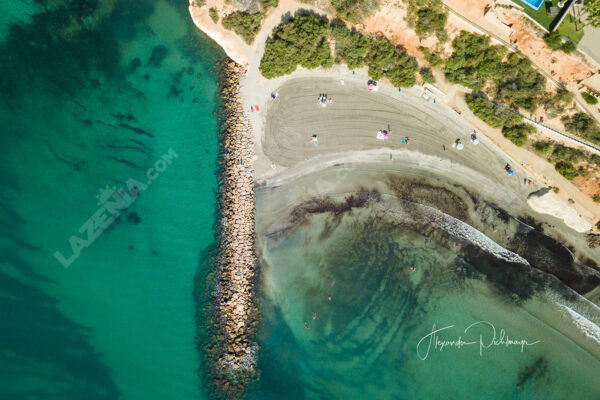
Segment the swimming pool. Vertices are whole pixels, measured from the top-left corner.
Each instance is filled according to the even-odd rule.
[[[546,0],[521,0],[525,3],[531,7],[536,10],[538,10],[544,2]]]

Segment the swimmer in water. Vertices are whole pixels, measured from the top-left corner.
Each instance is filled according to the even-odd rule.
[[[415,272],[415,270],[416,270],[414,266],[411,266],[410,269],[411,272]]]
[[[328,301],[331,301],[332,300],[331,296],[328,296]]]
[[[313,320],[315,320],[317,315],[316,316],[316,312],[314,313],[313,314]]]
[[[310,329],[308,325],[307,321],[304,321],[305,330],[306,329]]]

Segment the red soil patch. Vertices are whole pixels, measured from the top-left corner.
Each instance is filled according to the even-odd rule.
[[[503,14],[507,21],[513,25],[511,27],[514,32],[511,36],[511,40],[518,41],[518,46],[520,50],[535,61],[556,78],[567,85],[576,83],[592,75],[592,71],[574,56],[566,54],[560,51],[553,51],[546,45],[544,41],[533,34],[523,16],[517,16],[507,10]]]

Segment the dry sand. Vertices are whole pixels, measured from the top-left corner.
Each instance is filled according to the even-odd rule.
[[[484,172],[486,176],[505,187],[504,192],[518,193],[521,201],[525,202],[526,196],[533,189],[522,184],[524,176],[535,181],[535,187],[556,186],[561,189],[559,196],[566,202],[569,197],[575,201],[570,205],[586,222],[595,223],[600,217],[600,207],[557,173],[549,163],[524,149],[516,147],[502,136],[499,130],[490,128],[471,114],[464,102],[463,89],[442,81],[440,85],[447,94],[435,105],[421,98],[424,89],[417,87],[405,90],[401,95],[390,85],[380,81],[380,93],[367,92],[366,87],[367,69],[357,70],[355,76],[343,65],[327,70],[318,69],[311,71],[300,68],[290,75],[270,80],[263,79],[258,68],[264,49],[264,44],[270,33],[285,17],[303,9],[331,15],[306,4],[283,0],[278,8],[269,12],[254,44],[246,48],[248,72],[241,85],[241,94],[248,112],[251,105],[259,105],[261,112],[248,113],[256,138],[255,179],[274,181],[285,176],[299,176],[341,162],[389,161],[389,153],[410,152],[420,156],[431,155],[447,160],[446,168],[452,174],[455,165],[460,164],[472,171]],[[375,139],[376,130],[386,128],[389,123],[392,133],[390,140],[383,142]],[[333,104],[324,109],[317,104],[318,93],[326,93],[334,99]],[[468,143],[472,127],[478,128],[481,144],[476,147]],[[459,153],[450,147],[456,138],[462,138],[466,149]],[[511,164],[517,176],[509,179],[502,170],[507,161]],[[319,134],[319,147],[314,147],[308,141],[313,133]],[[279,91],[280,97],[274,101],[270,99],[270,92]],[[401,136],[411,137],[408,146],[400,142]],[[198,16],[198,8],[189,7],[195,20]],[[394,159],[398,161],[401,154],[393,154]],[[339,79],[344,79],[347,85],[340,85]],[[212,27],[222,33],[222,26]],[[227,42],[224,49],[231,47],[231,43]],[[275,163],[276,170],[272,168],[271,160]],[[444,143],[447,151],[441,150]]]

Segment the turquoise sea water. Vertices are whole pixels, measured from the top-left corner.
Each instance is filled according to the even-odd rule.
[[[201,267],[201,253],[214,242],[217,140],[217,65],[225,55],[197,31],[187,13],[187,1],[135,0],[11,1],[0,3],[0,129],[3,144],[0,174],[1,193],[0,332],[0,399],[201,399],[199,354],[194,342],[196,335],[194,278]],[[128,178],[147,183],[146,171],[171,150],[169,165],[157,164],[155,179],[135,200],[67,269],[52,256],[57,250],[67,258],[74,254],[68,239],[74,236],[87,240],[87,227],[79,234],[78,229],[100,209],[96,195],[105,187],[125,188]]]
[[[0,162],[1,207],[0,316],[0,399],[202,399],[202,357],[194,340],[202,336],[196,314],[203,278],[207,273],[206,259],[214,245],[217,138],[217,67],[224,54],[196,31],[187,13],[187,1],[168,0],[52,0],[10,1],[0,2],[0,128],[4,150]],[[250,390],[249,399],[594,399],[600,392],[598,373],[600,362],[583,344],[593,345],[575,331],[554,308],[533,299],[517,304],[480,276],[477,265],[406,225],[396,226],[369,207],[341,217],[317,215],[284,236],[259,238],[263,259],[261,285],[260,379]],[[74,255],[72,245],[87,240],[87,220],[101,225],[97,195],[107,187],[124,188],[132,178],[142,191],[126,209],[115,210],[120,216],[65,268],[53,255],[58,251],[67,259]],[[473,336],[463,334],[464,329],[475,321],[488,321],[514,338],[540,342],[526,348],[494,346],[479,353],[477,346],[434,348],[422,359],[428,347],[416,346],[434,328],[453,326],[439,335],[444,341],[489,334],[489,326],[477,326]]]
[[[567,315],[559,311],[553,299],[564,303],[565,299],[549,291],[521,299],[509,293],[478,271],[485,258],[473,254],[466,258],[436,239],[430,227],[420,234],[409,225],[389,216],[385,206],[380,208],[368,207],[336,214],[329,212],[313,215],[290,230],[281,231],[276,228],[260,240],[263,275],[263,311],[265,326],[261,334],[261,381],[253,387],[251,399],[595,399],[600,394],[598,343],[578,331]],[[462,341],[474,344],[438,346],[431,330],[444,329],[435,336],[442,341]],[[520,345],[507,345],[501,341],[502,332],[513,341],[527,341],[522,352]],[[497,345],[490,345],[494,328]],[[597,351],[582,348],[582,342]],[[511,273],[513,282],[520,278]]]

